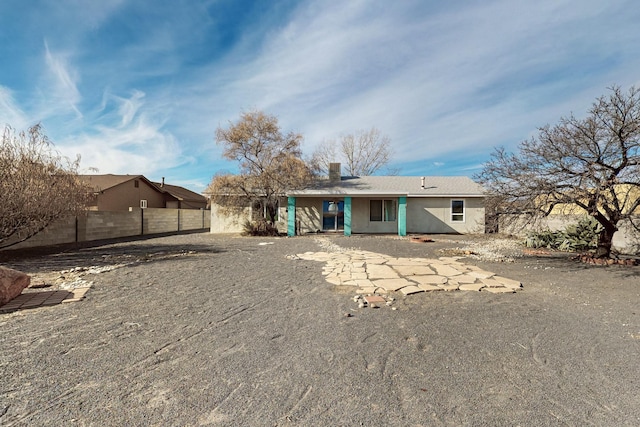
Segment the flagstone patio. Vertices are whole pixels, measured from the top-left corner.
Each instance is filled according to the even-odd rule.
[[[361,294],[385,294],[391,292],[400,292],[406,295],[423,292],[444,291],[486,291],[494,293],[512,293],[522,289],[522,284],[518,281],[503,277],[475,266],[462,263],[459,257],[441,257],[437,259],[421,258],[397,258],[373,252],[358,250],[342,250],[338,252],[308,252],[295,255],[297,259],[318,261],[326,263],[323,269],[325,280],[333,285],[354,287],[354,292]]]

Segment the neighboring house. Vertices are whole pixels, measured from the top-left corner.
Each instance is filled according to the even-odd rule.
[[[110,211],[130,210],[136,208],[166,208],[199,209],[206,207],[207,201],[203,195],[197,198],[197,194],[180,187],[167,185],[163,188],[149,180],[142,175],[117,175],[108,174],[104,175],[82,175],[78,176],[90,187],[92,194],[89,203],[89,210]]]
[[[165,184],[164,178],[161,183],[153,183],[163,191],[173,197],[175,200],[166,199],[166,208],[191,209],[206,209],[209,201],[202,195],[194,192],[182,187],[173,185]]]
[[[428,233],[432,234],[447,233],[484,233],[484,189],[467,177],[428,177],[388,176],[342,177],[338,165],[334,164],[330,178],[318,180],[314,186],[303,190],[289,192],[282,201],[279,211],[278,227],[289,235],[320,232],[339,232],[348,235],[355,233],[397,234],[403,236],[409,233]],[[251,216],[251,210],[247,208],[242,218],[228,218],[220,214],[216,207],[212,206],[211,233],[238,232],[243,221]]]

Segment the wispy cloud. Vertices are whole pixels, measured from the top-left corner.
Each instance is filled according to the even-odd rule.
[[[213,138],[216,127],[238,118],[242,110],[258,108],[278,116],[283,129],[303,132],[307,154],[322,140],[374,126],[391,137],[395,150],[394,167],[417,174],[424,165],[450,173],[465,174],[483,162],[496,145],[512,146],[536,133],[537,128],[572,112],[581,115],[612,83],[627,86],[640,83],[640,32],[635,31],[640,13],[633,0],[583,0],[578,7],[574,0],[489,0],[481,2],[445,2],[360,0],[338,3],[332,0],[279,1],[269,3],[194,1],[187,7],[168,1],[156,1],[152,11],[144,3],[114,0],[78,7],[80,0],[63,0],[24,9],[22,14],[33,31],[19,33],[23,44],[41,47],[41,68],[33,57],[25,57],[22,68],[16,66],[11,84],[0,82],[0,119],[17,123],[43,122],[55,142],[73,154],[82,153],[83,165],[94,166],[104,172],[161,174],[186,182],[205,182],[219,169],[233,170],[233,165],[221,159]],[[20,71],[31,73],[20,87]]]
[[[81,96],[77,86],[79,74],[75,69],[70,66],[68,59],[65,55],[52,53],[46,40],[45,39],[44,46],[45,62],[48,68],[48,72],[43,77],[43,86],[41,89],[43,97],[43,110],[47,112],[40,114],[53,115],[59,115],[64,112],[60,109],[68,109],[74,112],[79,119],[83,116],[77,105],[81,100]]]
[[[0,85],[0,127],[3,128],[8,125],[18,129],[25,129],[28,125],[28,119],[26,114],[19,106],[12,95],[9,89]]]

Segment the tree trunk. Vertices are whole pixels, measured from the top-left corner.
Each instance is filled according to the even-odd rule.
[[[610,225],[608,226],[604,226],[598,237],[598,246],[596,250],[595,257],[598,258],[609,258],[611,253],[612,243],[614,233],[618,229],[614,226]]]
[[[277,208],[274,206],[268,203],[267,208],[267,214],[268,218],[266,218],[266,219],[273,228],[275,226],[275,222],[277,211],[276,213]]]

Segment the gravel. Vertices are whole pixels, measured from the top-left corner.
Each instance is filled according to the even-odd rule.
[[[574,262],[566,255],[518,255],[502,243],[463,236],[434,236],[434,243],[410,243],[407,239],[369,236],[316,236],[289,238],[244,238],[203,233],[116,243],[58,253],[3,258],[4,265],[47,277],[75,275],[94,284],[84,301],[0,315],[0,370],[0,426],[30,425],[133,426],[162,425],[264,426],[455,425],[571,425],[640,426],[639,384],[640,326],[637,309],[640,273],[639,267],[596,267]],[[394,308],[360,309],[353,295],[322,280],[322,263],[297,259],[294,255],[310,251],[339,251],[343,248],[357,248],[396,256],[434,258],[454,251],[470,252],[463,261],[523,282],[525,291],[499,295],[482,292],[437,292],[395,296]],[[486,246],[502,256],[483,255]]]

